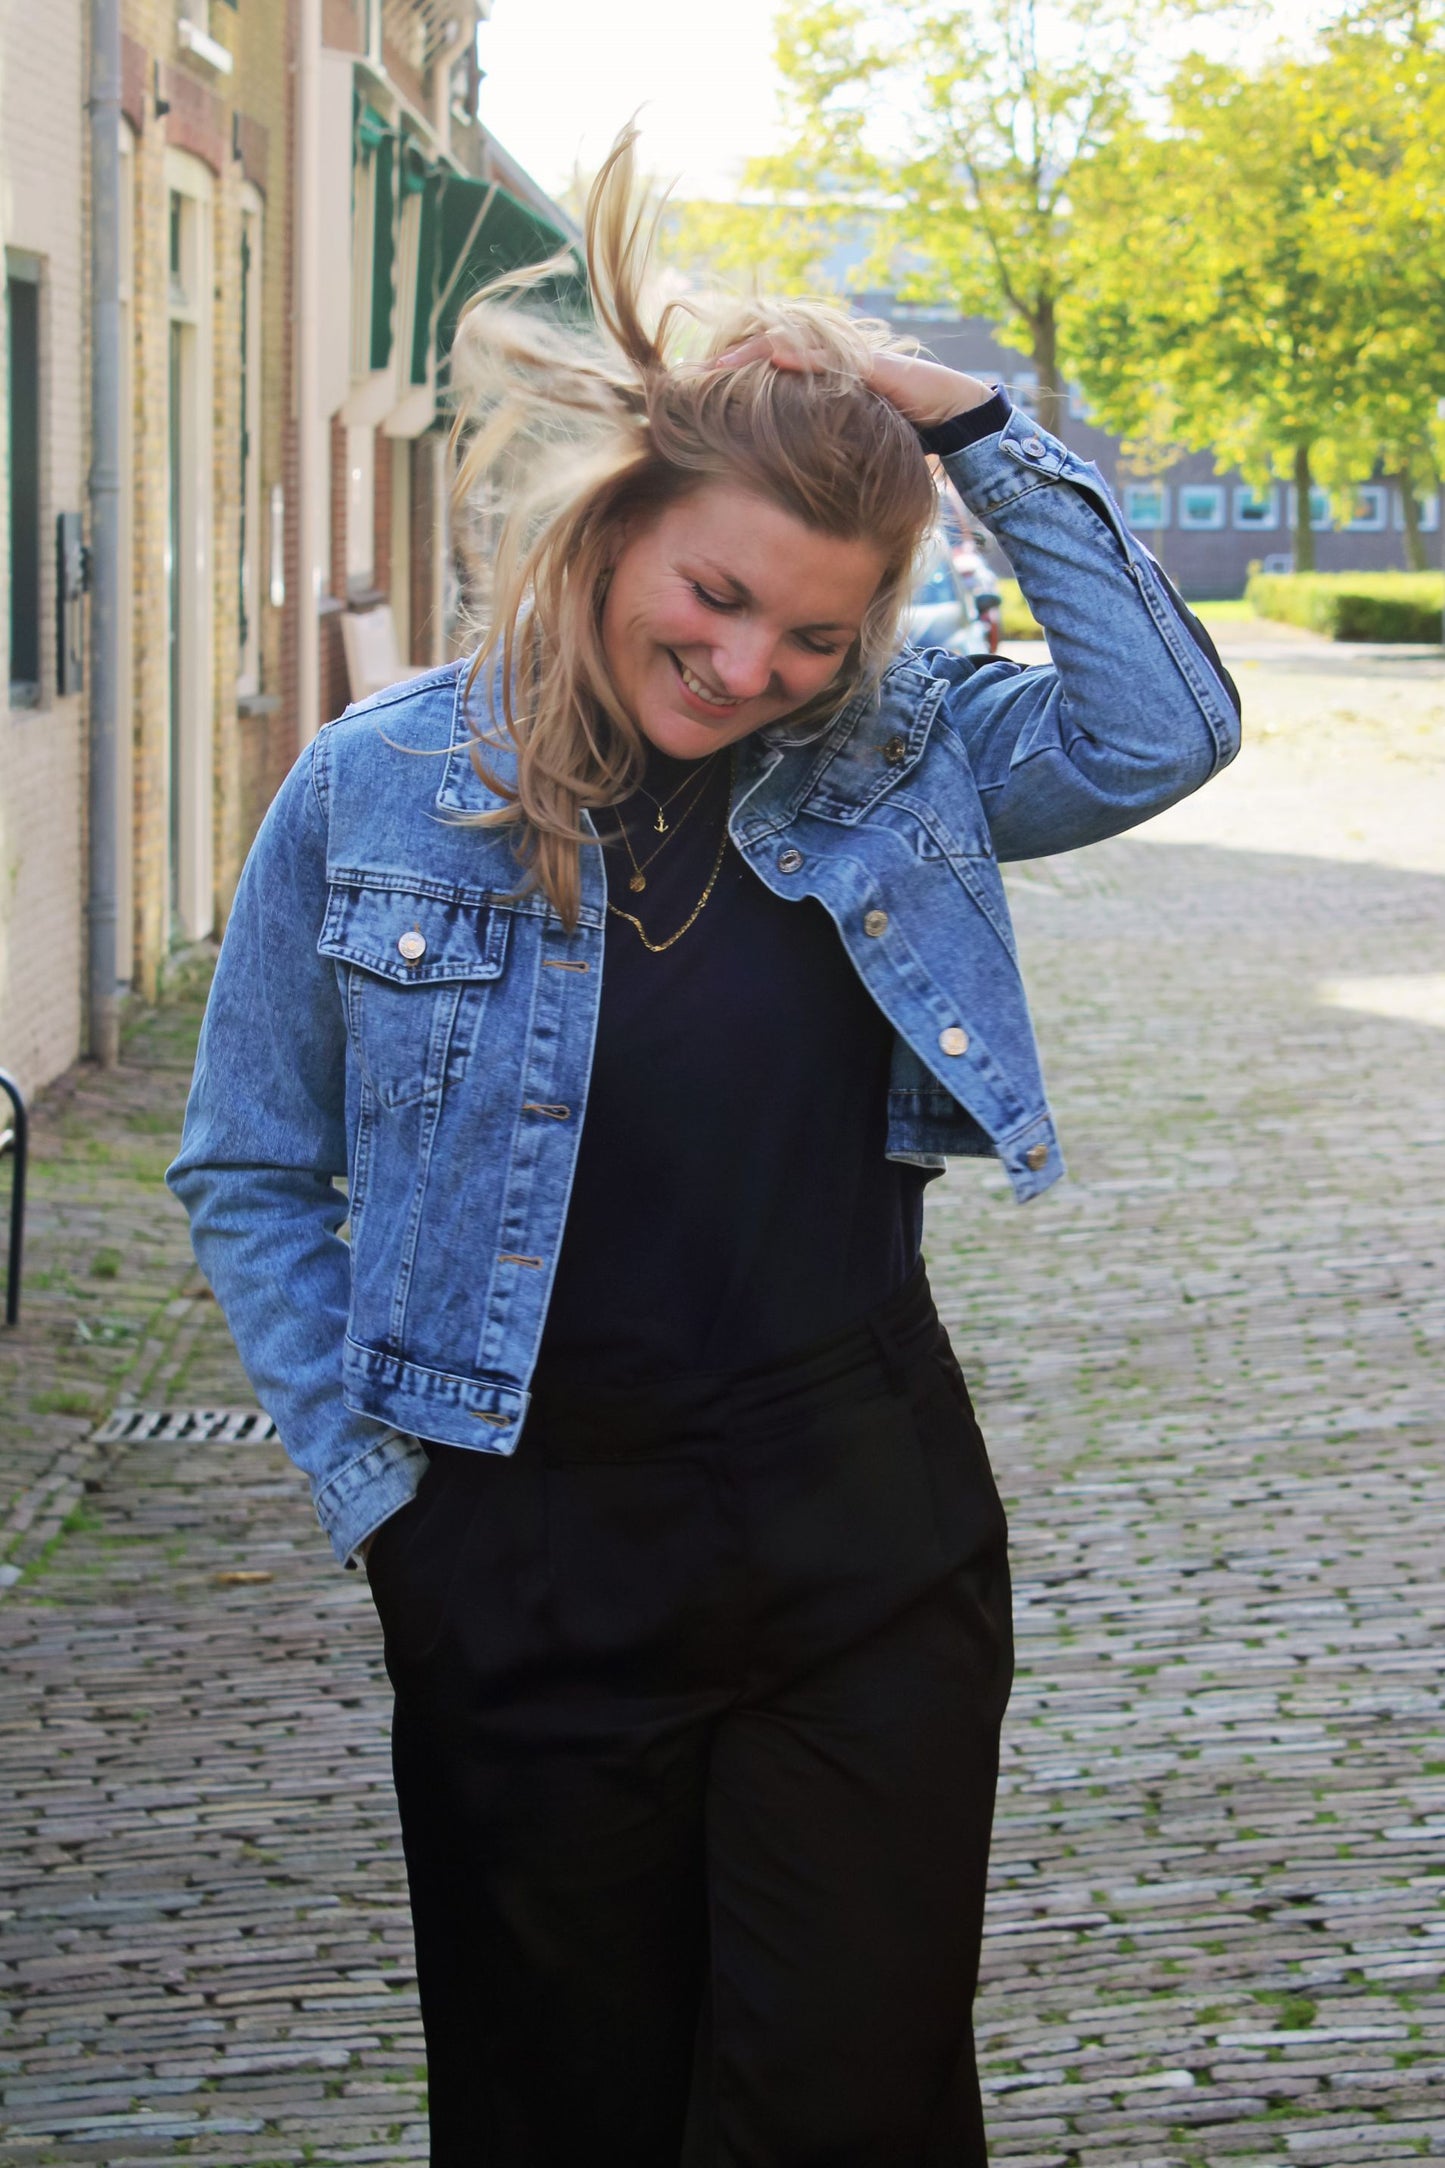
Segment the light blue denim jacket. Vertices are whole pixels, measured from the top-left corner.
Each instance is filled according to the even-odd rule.
[[[599,856],[584,853],[581,921],[569,934],[538,892],[521,894],[507,834],[455,822],[493,802],[470,761],[464,664],[381,693],[320,732],[270,807],[240,880],[207,1010],[181,1151],[167,1178],[189,1211],[196,1254],[222,1305],[256,1393],[312,1487],[317,1512],[340,1560],[408,1499],[427,1465],[420,1438],[510,1454],[520,1435],[571,1190],[602,990],[606,888]],[[1238,748],[1238,716],[1227,690],[1179,616],[1153,559],[1129,534],[1100,476],[1025,415],[1012,413],[1004,429],[946,460],[960,495],[1001,539],[1051,643],[1048,668],[904,652],[879,687],[807,733],[775,725],[741,745],[730,833],[755,875],[780,896],[818,898],[896,1035],[889,1104],[888,1153],[937,1170],[947,1154],[996,1154],[1021,1201],[1061,1175],[998,862],[1071,850],[1132,826],[1203,784]]]

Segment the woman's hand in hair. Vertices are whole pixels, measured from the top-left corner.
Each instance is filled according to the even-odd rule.
[[[891,402],[914,427],[931,428],[983,403],[992,396],[993,387],[972,376],[915,356],[883,351],[872,355],[868,378],[871,387]],[[720,369],[739,367],[758,360],[770,361],[776,368],[813,373],[831,366],[827,356],[788,343],[775,334],[762,333],[717,357],[709,366]]]

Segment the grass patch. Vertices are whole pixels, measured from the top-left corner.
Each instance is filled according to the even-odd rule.
[[[59,1414],[81,1416],[100,1415],[102,1405],[93,1394],[73,1387],[54,1387],[31,1396],[29,1404],[32,1411],[38,1414]]]
[[[103,1247],[96,1252],[92,1258],[89,1270],[92,1277],[108,1280],[117,1279],[120,1275],[123,1260],[121,1252],[114,1247]]]
[[[1197,602],[1189,605],[1193,612],[1207,627],[1214,624],[1231,625],[1255,621],[1257,614],[1247,596]]]

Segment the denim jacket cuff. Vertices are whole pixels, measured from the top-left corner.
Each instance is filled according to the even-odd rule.
[[[1005,511],[1008,506],[1045,485],[1062,481],[1085,492],[1129,553],[1130,537],[1106,483],[1096,466],[1080,458],[1029,415],[1014,408],[1001,430],[944,457],[943,464],[953,484],[968,506],[987,520]]]
[[[386,1431],[367,1449],[328,1478],[315,1495],[316,1513],[339,1564],[354,1566],[357,1546],[414,1497],[429,1464],[426,1451],[416,1438],[394,1431]]]

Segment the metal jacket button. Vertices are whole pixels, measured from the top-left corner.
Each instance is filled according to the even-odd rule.
[[[1041,1143],[1029,1148],[1025,1154],[1025,1163],[1031,1171],[1040,1171],[1047,1163],[1049,1155],[1048,1145]]]
[[[1040,458],[1045,454],[1046,448],[1042,440],[1037,437],[1030,437],[1024,441],[1022,448],[1025,454],[1032,458]]]
[[[967,1052],[969,1044],[969,1034],[961,1027],[956,1025],[948,1027],[940,1033],[938,1043],[943,1054],[953,1057],[960,1056]]]
[[[803,854],[795,848],[789,847],[780,852],[777,861],[778,869],[785,874],[790,874],[799,870],[803,864]]]
[[[889,924],[888,914],[880,909],[872,909],[865,914],[863,921],[863,930],[867,936],[875,938],[886,932]]]
[[[893,766],[902,764],[907,757],[908,750],[907,741],[901,734],[895,733],[883,745],[883,757],[886,763]]]
[[[401,934],[397,942],[397,950],[408,965],[416,964],[426,952],[427,944],[425,937],[417,929]]]

